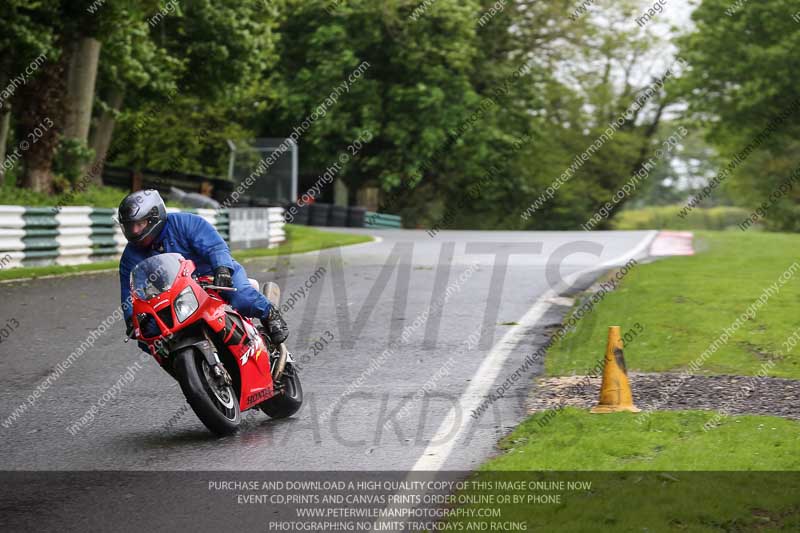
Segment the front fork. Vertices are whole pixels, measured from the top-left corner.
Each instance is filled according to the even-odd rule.
[[[201,349],[211,370],[213,376],[219,385],[224,386],[233,386],[233,382],[227,370],[221,362],[215,345],[210,339],[207,331],[203,330],[204,338],[204,345]],[[202,348],[208,348],[206,350]]]
[[[203,330],[201,338],[194,336],[179,340],[169,347],[168,352],[174,352],[183,348],[191,346],[198,350],[203,356],[211,372],[212,376],[220,386],[233,386],[233,381],[229,373],[222,363],[219,357],[216,346],[210,339],[207,331]],[[169,357],[161,359],[165,361],[170,361]]]

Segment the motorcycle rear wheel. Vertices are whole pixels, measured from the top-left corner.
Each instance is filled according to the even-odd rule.
[[[192,347],[186,347],[174,355],[174,369],[182,390],[189,404],[202,423],[211,431],[217,435],[224,436],[235,433],[238,429],[241,422],[241,414],[237,395],[231,386],[219,386],[211,375],[210,368],[202,353]]]

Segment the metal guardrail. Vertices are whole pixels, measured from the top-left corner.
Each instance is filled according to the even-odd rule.
[[[270,247],[277,246],[286,241],[285,222],[284,223],[285,212],[283,208],[277,207],[270,208],[267,208],[269,225],[269,237]]]
[[[286,239],[284,216],[284,209],[279,207],[269,208],[237,208],[228,210],[230,231],[228,241],[230,248],[236,250],[254,248],[273,248],[283,243]]]
[[[352,206],[348,207],[316,202],[312,204],[300,206],[296,204],[289,204],[285,210],[286,223],[324,227],[349,227],[383,229],[402,229],[402,216],[368,211],[362,206]]]
[[[48,207],[0,206],[0,257],[5,268],[24,266],[59,265],[75,265],[118,258],[127,243],[115,219],[116,209],[85,207],[64,207],[58,210]],[[200,215],[214,226],[225,240],[229,239],[229,216],[227,210],[195,209],[182,210],[168,207],[168,212],[184,211]]]

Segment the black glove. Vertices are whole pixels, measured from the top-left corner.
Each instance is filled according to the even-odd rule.
[[[231,288],[233,286],[232,281],[232,270],[226,267],[219,267],[215,270],[214,279],[214,285],[221,287]]]
[[[135,329],[132,320],[128,321],[126,321],[126,334],[127,338],[133,338],[133,334]]]

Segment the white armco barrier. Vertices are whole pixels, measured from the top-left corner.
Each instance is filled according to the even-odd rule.
[[[269,247],[277,246],[286,241],[286,234],[284,228],[284,220],[285,214],[283,208],[277,207],[268,209],[269,231]]]
[[[228,210],[230,233],[230,249],[267,248],[275,247],[287,240],[284,228],[284,209],[280,207],[270,208],[234,208]]]
[[[56,221],[58,250],[59,254],[56,260],[56,264],[63,265],[71,265],[89,263],[93,254],[92,227],[91,215],[94,209],[90,207],[64,207],[55,215]]]
[[[115,209],[86,207],[38,207],[0,206],[0,269],[14,268],[19,266],[60,265],[71,265],[118,258],[127,243],[117,222]],[[225,240],[229,241],[229,222],[227,210],[200,209],[184,211],[200,215],[214,226]],[[168,208],[168,212],[180,212],[174,208]]]

